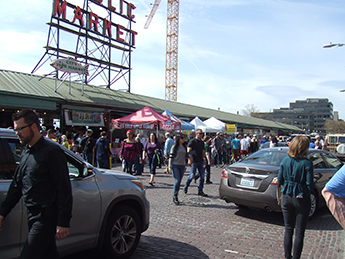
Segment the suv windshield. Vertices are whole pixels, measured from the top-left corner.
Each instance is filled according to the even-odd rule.
[[[259,151],[245,158],[243,161],[250,164],[259,164],[270,165],[279,166],[282,160],[287,154],[286,150],[273,150],[275,151],[269,150],[259,150]]]

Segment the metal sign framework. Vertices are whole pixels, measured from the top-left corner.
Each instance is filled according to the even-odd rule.
[[[135,38],[136,32],[131,29],[134,16],[131,11],[136,8],[133,4],[120,0],[118,9],[112,6],[111,1],[107,1],[109,6],[102,5],[102,0],[84,0],[83,8],[61,0],[53,0],[53,10],[49,26],[49,31],[45,53],[31,72],[34,73],[47,63],[59,58],[65,58],[74,57],[76,61],[84,65],[89,64],[89,76],[77,74],[73,75],[55,70],[45,76],[51,76],[63,80],[69,77],[73,77],[73,80],[88,84],[97,78],[101,78],[103,83],[98,85],[109,88],[115,83],[122,79],[127,88],[127,92],[130,92],[131,78],[131,53],[135,43]],[[73,21],[65,18],[69,13],[74,16]],[[96,13],[106,14],[105,17],[99,17]],[[70,44],[74,40],[77,45]],[[127,12],[124,11],[127,6]],[[127,23],[125,27],[123,23]]]

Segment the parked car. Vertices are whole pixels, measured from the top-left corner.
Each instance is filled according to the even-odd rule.
[[[293,139],[294,137],[299,136],[304,136],[308,137],[310,141],[312,140],[311,136],[308,134],[291,134],[287,139],[286,141],[288,145],[289,145],[289,144]]]
[[[277,177],[282,159],[287,155],[288,147],[263,148],[240,162],[231,165],[222,171],[222,176],[219,189],[220,198],[228,202],[232,202],[239,206],[248,206],[263,209],[269,212],[274,211],[278,212],[282,210],[278,204],[276,195],[277,191]],[[313,162],[314,178],[316,182],[316,186],[310,197],[312,202],[309,216],[312,217],[318,208],[326,204],[321,194],[321,191],[325,185],[343,164],[340,160],[328,151],[315,149],[309,149],[309,153],[308,158]]]
[[[57,143],[66,155],[73,194],[73,208],[69,238],[56,242],[61,256],[73,254],[85,250],[95,249],[103,254],[102,258],[128,258],[135,250],[139,242],[141,235],[149,226],[149,203],[146,198],[142,183],[134,176],[111,170],[102,170],[94,167],[86,162],[82,158]],[[3,225],[3,230],[0,234],[0,248],[1,258],[18,258],[28,233],[26,210],[22,199],[6,218]],[[0,205],[5,197],[15,170],[20,161],[21,145],[13,130],[0,129]]]
[[[277,142],[276,145],[278,147],[288,146],[287,143],[288,142]],[[269,148],[270,146],[270,142],[268,142],[264,143],[261,147],[262,148]]]

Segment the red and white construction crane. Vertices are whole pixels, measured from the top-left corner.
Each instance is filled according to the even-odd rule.
[[[165,99],[168,100],[177,101],[177,92],[178,70],[178,46],[179,24],[179,0],[167,0],[167,13],[166,46],[166,61],[165,84]],[[151,22],[153,17],[157,10],[161,0],[155,0],[151,11],[144,27],[146,29],[148,28]]]

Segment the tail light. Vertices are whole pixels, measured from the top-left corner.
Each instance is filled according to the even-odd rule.
[[[272,180],[271,184],[274,185],[278,186],[278,178],[276,177]]]
[[[228,177],[225,169],[223,169],[222,172],[222,178],[224,178],[228,179]]]

